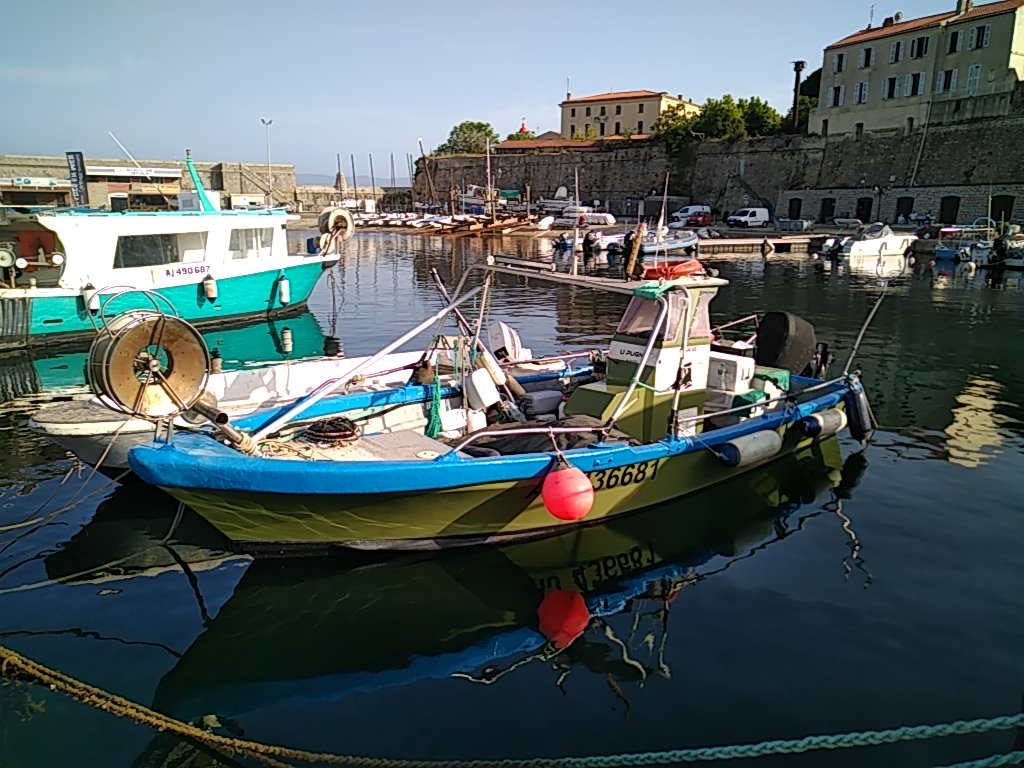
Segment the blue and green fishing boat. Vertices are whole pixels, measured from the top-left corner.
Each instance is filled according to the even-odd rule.
[[[486,365],[467,373],[464,390],[469,413],[465,425],[442,433],[436,423],[438,393],[432,402],[406,404],[407,413],[392,426],[358,429],[359,410],[353,405],[330,407],[326,397],[346,379],[329,383],[292,404],[255,412],[224,427],[167,437],[130,449],[127,460],[138,477],[186,503],[242,548],[276,550],[290,545],[382,549],[433,549],[546,536],[592,521],[605,520],[712,486],[840,432],[849,425],[854,437],[865,440],[871,433],[870,411],[863,388],[854,372],[827,378],[828,355],[809,323],[787,312],[767,313],[746,342],[724,345],[724,332],[711,325],[710,302],[727,281],[702,270],[681,277],[638,282],[534,272],[530,279],[548,279],[627,294],[631,297],[609,347],[605,378],[575,388],[558,410],[526,421],[501,419],[501,396]],[[489,286],[461,290],[474,268],[467,270],[451,304],[370,359],[367,367]],[[203,394],[183,384],[172,400],[187,406]],[[522,274],[521,269],[490,265],[486,273]]]

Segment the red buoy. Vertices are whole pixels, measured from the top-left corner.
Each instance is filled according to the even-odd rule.
[[[537,610],[540,632],[560,650],[566,648],[586,630],[590,620],[590,613],[581,594],[561,589],[555,589],[545,594]]]
[[[571,521],[582,519],[593,508],[594,492],[590,479],[578,468],[559,458],[556,464],[545,477],[542,484],[541,495],[544,504],[549,513],[560,520]]]

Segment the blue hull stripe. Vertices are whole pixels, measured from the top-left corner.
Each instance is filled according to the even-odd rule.
[[[451,453],[433,461],[415,460],[357,461],[348,462],[287,460],[245,456],[203,434],[177,434],[171,444],[152,443],[129,451],[129,465],[143,481],[158,486],[190,489],[301,495],[336,495],[422,492],[493,483],[517,482],[540,477],[550,469],[553,453],[536,453],[485,458],[463,458]],[[696,437],[662,441],[637,447],[621,444],[598,444],[563,452],[584,473],[704,450],[753,432],[780,427],[839,404],[850,386],[838,383],[814,399]]]

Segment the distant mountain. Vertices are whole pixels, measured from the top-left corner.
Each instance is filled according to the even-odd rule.
[[[335,174],[296,173],[296,183],[300,185],[320,185],[333,186],[335,182]],[[390,170],[386,176],[376,176],[374,180],[378,186],[391,186]],[[370,186],[371,180],[370,175],[357,175],[356,186]],[[395,186],[409,186],[409,178],[404,176],[396,177]],[[352,184],[351,180],[346,173],[346,182]]]

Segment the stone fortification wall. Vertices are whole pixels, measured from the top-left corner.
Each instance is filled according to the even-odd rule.
[[[942,197],[961,196],[961,217],[983,215],[989,192],[1016,196],[1015,184],[1024,180],[1024,117],[1011,116],[949,125],[936,125],[909,133],[890,131],[830,137],[781,136],[730,142],[710,140],[699,143],[679,157],[670,158],[663,143],[655,141],[636,142],[626,146],[493,155],[492,170],[495,187],[524,189],[530,183],[533,198],[551,195],[560,184],[572,189],[573,169],[579,167],[581,197],[585,202],[599,199],[615,214],[635,212],[635,197],[660,196],[667,170],[671,170],[670,193],[684,200],[708,204],[722,213],[747,205],[763,205],[782,218],[788,214],[790,197],[803,198],[802,217],[817,218],[823,197],[836,199],[836,215],[856,208],[856,199],[871,195],[875,186],[884,187],[882,215],[894,219],[896,197],[914,197],[914,210],[938,212]],[[445,201],[450,185],[484,184],[487,164],[482,156],[438,156],[429,160],[438,195]],[[414,186],[417,201],[430,199],[420,160]],[[1024,214],[1024,196],[1020,208],[1015,214]]]
[[[533,200],[552,196],[559,186],[565,186],[571,197],[574,187],[574,171],[578,170],[581,200],[588,204],[598,200],[614,212],[624,212],[628,205],[627,198],[641,197],[655,193],[660,197],[669,160],[663,142],[633,142],[628,147],[614,146],[608,149],[567,149],[526,153],[499,152],[492,155],[490,167],[495,188],[524,190],[529,184]],[[451,186],[462,188],[467,184],[485,185],[486,181],[486,157],[477,155],[432,156],[417,162],[414,191],[417,200],[431,200],[431,195],[424,170],[424,162],[428,163],[437,197],[446,202]]]

